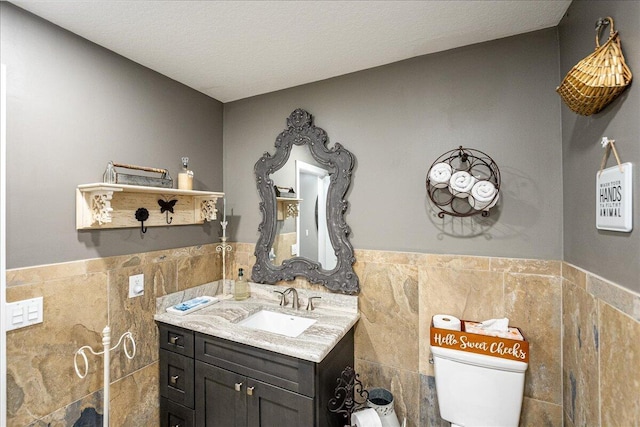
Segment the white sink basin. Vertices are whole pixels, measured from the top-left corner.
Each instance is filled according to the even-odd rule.
[[[237,324],[250,328],[270,332],[290,337],[297,337],[303,332],[316,322],[317,320],[281,313],[266,310],[262,310],[241,321]]]

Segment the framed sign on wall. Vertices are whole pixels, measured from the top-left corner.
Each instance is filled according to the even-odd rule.
[[[628,232],[632,231],[633,225],[632,201],[633,193],[632,189],[633,179],[632,181],[633,170],[632,163],[622,163],[622,164],[602,170],[596,174],[596,228],[598,229],[622,232]]]

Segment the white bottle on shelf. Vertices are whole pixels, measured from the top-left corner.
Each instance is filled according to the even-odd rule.
[[[193,171],[189,170],[188,167],[189,157],[182,157],[183,170],[178,175],[178,189],[187,190],[193,190],[193,179],[194,175]]]

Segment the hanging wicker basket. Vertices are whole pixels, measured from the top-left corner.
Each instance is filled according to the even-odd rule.
[[[625,62],[622,52],[618,33],[614,29],[614,23],[612,17],[607,17],[606,20],[599,20],[596,29],[596,48],[594,52],[579,62],[570,70],[556,90],[570,109],[580,115],[589,116],[600,111],[610,103],[621,93],[625,90],[632,80],[632,74]],[[599,41],[601,29],[606,25],[607,21],[610,25],[610,37],[601,47]]]

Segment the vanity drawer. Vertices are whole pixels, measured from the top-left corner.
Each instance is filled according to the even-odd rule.
[[[173,402],[164,397],[160,397],[160,427],[195,427],[195,421],[194,410],[188,408]]]
[[[194,407],[194,382],[195,378],[194,359],[189,357],[183,356],[160,348],[160,395],[180,404],[193,409]]]
[[[222,368],[246,376],[310,397],[314,397],[316,376],[314,363],[289,356],[206,335],[196,332],[195,341],[195,357],[199,360]]]
[[[160,348],[186,356],[193,357],[194,351],[194,332],[158,322],[160,339]]]

